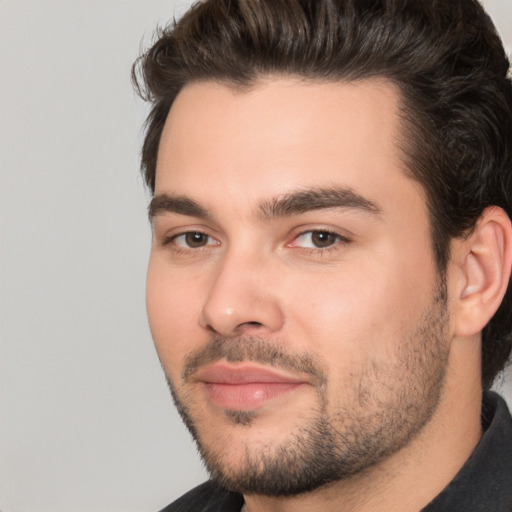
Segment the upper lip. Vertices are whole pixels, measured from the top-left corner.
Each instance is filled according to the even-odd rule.
[[[196,374],[196,380],[200,382],[222,384],[238,384],[261,383],[301,383],[306,381],[302,378],[281,373],[277,370],[250,364],[243,364],[233,365],[222,363],[215,363],[199,370]]]

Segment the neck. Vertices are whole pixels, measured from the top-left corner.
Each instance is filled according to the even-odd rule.
[[[480,362],[475,349],[475,358],[460,357],[466,356],[468,340],[455,340],[441,399],[435,413],[416,438],[396,453],[372,467],[346,480],[340,481],[305,495],[288,498],[275,498],[256,495],[245,495],[246,512],[261,512],[271,510],[278,512],[340,511],[347,512],[375,512],[385,510],[397,512],[408,512],[421,510],[442,491],[461,469],[473,451],[481,437],[482,431],[480,420],[481,408]]]

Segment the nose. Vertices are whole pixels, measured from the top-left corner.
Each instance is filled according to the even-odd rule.
[[[228,255],[220,264],[212,280],[206,300],[201,313],[200,323],[203,328],[225,337],[238,336],[245,333],[250,333],[260,335],[274,333],[280,330],[284,322],[284,317],[277,297],[274,292],[276,281],[273,277],[272,269],[262,261],[256,261],[252,258],[237,254]]]

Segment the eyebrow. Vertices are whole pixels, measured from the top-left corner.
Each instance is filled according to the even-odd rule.
[[[383,211],[377,203],[364,197],[347,187],[315,187],[284,194],[269,201],[264,202],[259,205],[257,214],[259,218],[265,221],[296,215],[317,210],[338,208],[359,210],[377,216]],[[151,222],[155,216],[171,213],[209,220],[213,217],[208,210],[195,201],[188,197],[171,195],[165,193],[154,196],[148,207],[148,215]]]
[[[376,203],[366,198],[347,187],[317,187],[301,190],[280,196],[270,201],[262,203],[259,207],[259,217],[266,221],[278,218],[287,217],[317,210],[338,208],[359,210],[377,216],[382,212],[382,208]]]
[[[171,213],[194,217],[207,220],[212,218],[211,214],[197,202],[185,196],[176,196],[163,193],[153,197],[148,207],[148,215],[151,222],[155,218],[153,217],[167,213]]]

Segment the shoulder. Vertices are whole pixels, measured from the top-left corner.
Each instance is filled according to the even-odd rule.
[[[512,441],[512,419],[506,403],[500,396],[493,392],[488,391],[483,394],[482,413],[482,425],[485,433],[464,466],[452,481],[422,512],[475,512],[479,511],[508,512],[512,511]]]
[[[207,481],[190,491],[160,511],[161,512],[212,512],[220,510],[227,512],[239,512],[244,502],[242,496],[228,491],[213,481]]]

